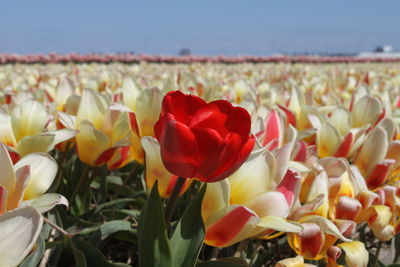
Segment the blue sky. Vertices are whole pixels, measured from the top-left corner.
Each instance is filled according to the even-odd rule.
[[[400,1],[392,0],[371,1],[367,0],[337,0],[333,1],[313,0],[240,1],[228,0],[176,1],[172,0],[156,1],[117,0],[111,1],[74,0],[62,1],[47,0],[29,1],[12,0],[0,2],[0,53],[7,52],[25,53],[74,52],[82,53],[93,52],[130,52],[174,55],[183,47],[189,47],[193,54],[210,55],[224,54],[231,55],[264,55],[283,52],[293,53],[304,52],[349,52],[368,51],[381,44],[390,44],[400,51]]]

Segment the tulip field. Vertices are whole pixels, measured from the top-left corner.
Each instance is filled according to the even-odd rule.
[[[227,62],[210,62],[205,59],[177,61],[100,62],[96,59],[79,58],[74,61],[44,59],[40,61],[2,55],[0,72],[0,267],[25,266],[68,266],[210,267],[393,266],[400,266],[400,65],[396,62],[247,62],[243,60]]]

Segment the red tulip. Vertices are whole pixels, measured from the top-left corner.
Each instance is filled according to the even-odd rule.
[[[251,120],[249,114],[245,109],[233,106],[228,101],[219,100],[208,103],[196,96],[184,94],[179,91],[171,91],[163,99],[160,118],[154,127],[156,137],[160,145],[162,160],[167,170],[176,175],[187,178],[196,178],[205,182],[215,182],[226,178],[239,168],[249,155],[254,145],[254,136],[250,134]]]

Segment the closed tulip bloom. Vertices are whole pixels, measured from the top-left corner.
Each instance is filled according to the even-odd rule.
[[[245,109],[233,106],[227,101],[219,100],[208,103],[198,97],[184,94],[179,91],[171,91],[164,97],[160,117],[154,128],[156,138],[160,144],[161,156],[166,169],[173,174],[183,177],[193,177],[205,182],[216,182],[227,177],[239,168],[249,155],[254,145],[254,137],[250,133],[251,121],[250,116]]]

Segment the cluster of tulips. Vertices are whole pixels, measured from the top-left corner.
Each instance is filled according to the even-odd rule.
[[[385,54],[374,56],[359,56],[355,55],[341,56],[304,55],[288,55],[280,54],[269,56],[227,56],[223,55],[215,56],[185,55],[180,56],[162,55],[137,54],[129,53],[109,54],[97,53],[85,54],[71,53],[63,54],[51,53],[49,54],[29,54],[25,55],[15,54],[0,54],[0,64],[20,63],[25,64],[31,64],[40,63],[44,64],[55,63],[59,63],[63,64],[70,63],[113,63],[117,62],[124,63],[137,63],[141,62],[156,63],[167,63],[171,64],[184,63],[228,63],[232,64],[247,63],[366,63],[370,62],[391,63],[395,63],[400,61],[399,57]]]
[[[71,266],[124,266],[109,261],[120,261],[137,266],[302,266],[367,266],[372,264],[397,263],[400,255],[400,70],[398,66],[387,64],[319,65],[289,64],[180,64],[170,65],[145,63],[129,65],[114,63],[108,65],[94,64],[0,65],[0,158],[2,171],[0,177],[0,266]]]

